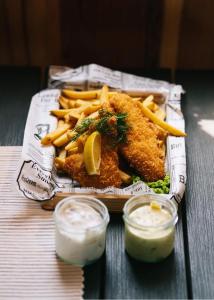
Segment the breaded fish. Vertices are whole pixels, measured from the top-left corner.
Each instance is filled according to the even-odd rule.
[[[129,127],[127,134],[127,142],[120,147],[120,151],[124,157],[133,168],[143,177],[145,181],[155,181],[164,177],[165,173],[164,170],[164,166],[165,154],[164,147],[162,146],[166,136],[166,132],[158,127],[147,118],[143,115],[141,108],[141,104],[136,101],[132,100],[132,98],[127,95],[121,94],[117,94],[110,97],[110,102],[116,113],[127,113],[127,117],[126,120]]]
[[[84,164],[83,153],[74,154],[65,159],[65,171],[75,180],[79,182],[82,187],[88,187],[103,188],[111,186],[120,187],[122,183],[121,177],[119,172],[118,161],[118,155],[116,149],[112,147],[106,139],[103,139],[102,142],[101,158],[100,171],[100,175],[88,175]]]

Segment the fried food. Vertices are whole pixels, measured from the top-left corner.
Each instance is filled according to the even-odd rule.
[[[41,143],[44,145],[51,145],[55,146],[58,157],[55,157],[55,167],[60,172],[65,171],[72,179],[77,181],[83,187],[105,188],[110,186],[119,187],[123,184],[131,184],[133,175],[137,174],[139,178],[148,184],[164,178],[165,174],[165,152],[166,144],[165,142],[167,134],[178,136],[186,136],[186,134],[168,124],[164,121],[166,114],[159,104],[163,102],[164,98],[163,94],[155,93],[151,94],[139,92],[133,94],[134,98],[126,94],[109,91],[108,87],[104,85],[101,90],[85,91],[63,90],[59,99],[60,108],[51,111],[52,115],[56,116],[58,120],[57,128],[42,138]],[[98,146],[91,143],[88,151],[86,145],[86,140],[97,131],[101,137],[101,163],[100,160],[100,151]],[[128,175],[119,169],[119,160],[123,156],[133,169]],[[94,167],[98,151],[99,153],[99,167],[96,167],[96,172],[92,172],[89,163]],[[84,158],[84,153],[89,153],[89,159]],[[128,167],[127,172],[131,171]]]
[[[66,158],[64,168],[67,173],[75,180],[79,182],[82,187],[88,187],[103,188],[111,186],[120,187],[122,183],[122,180],[120,175],[120,171],[118,165],[119,164],[118,159],[117,149],[111,146],[106,138],[103,138],[102,143],[101,152],[100,175],[88,175],[84,164],[84,160],[83,153],[79,153],[71,155]]]
[[[163,129],[167,130],[167,131],[175,136],[186,136],[186,133],[180,130],[165,122],[156,115],[143,104],[141,104],[141,108],[143,112],[143,114],[149,118],[152,121],[156,124],[163,128]]]
[[[133,101],[132,98],[127,95],[123,94],[116,94],[111,96],[109,100],[111,105],[117,113],[127,113],[126,121],[129,127],[128,131],[126,135],[127,139],[126,143],[120,146],[120,150],[122,154],[131,166],[147,181],[155,181],[164,177],[165,173],[164,168],[164,164],[165,156],[164,149],[160,142],[164,140],[166,136],[166,132],[164,130],[160,129],[146,117],[144,115],[141,109],[141,104],[137,101]]]

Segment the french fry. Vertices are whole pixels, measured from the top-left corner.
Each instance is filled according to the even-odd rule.
[[[77,147],[76,147],[69,149],[68,152],[69,155],[74,154],[79,152],[79,148]]]
[[[67,154],[67,151],[64,149],[62,149],[59,153],[58,157],[63,158],[61,159],[65,159]]]
[[[170,133],[175,136],[182,136],[183,138],[187,134],[178,129],[165,122],[161,119],[160,119],[144,105],[144,101],[141,105],[141,108],[145,116],[147,117],[156,124]]]
[[[62,89],[62,94],[69,98],[74,99],[80,99],[89,100],[98,98],[100,92],[99,90],[85,91],[77,91],[65,89],[63,91]]]
[[[59,127],[55,130],[48,134],[43,138],[42,138],[41,142],[43,145],[47,145],[52,143],[52,142],[63,134],[69,129],[70,129],[71,125],[69,124],[65,124]]]
[[[64,119],[66,123],[69,123],[70,121],[77,120],[80,118],[80,114],[76,111],[74,110],[72,110],[64,116]]]
[[[119,172],[122,182],[127,184],[130,183],[131,179],[131,176],[128,174],[120,170],[119,171]]]
[[[60,119],[58,121],[57,128],[58,128],[64,125],[65,124],[64,120]]]
[[[85,117],[85,116],[84,112],[82,112],[79,119],[78,120],[75,126],[75,127],[79,126],[82,121]]]
[[[159,108],[156,112],[155,110],[155,114],[159,119],[164,120],[166,116],[165,112],[161,109]]]
[[[157,144],[158,144],[159,147],[162,147],[164,145],[164,141],[162,140],[158,140]]]
[[[87,105],[87,106],[92,104],[93,105],[100,105],[100,100],[94,99],[89,101],[85,100],[77,99],[79,100],[75,100],[75,104],[76,106],[74,107],[80,107],[86,105]]]
[[[76,141],[71,141],[67,146],[66,144],[65,150],[68,151],[71,149],[76,148],[74,147],[78,147],[78,145]]]
[[[77,143],[79,151],[79,152],[83,152],[85,143],[88,137],[88,134],[84,134],[82,135],[77,139]]]
[[[156,112],[159,108],[159,107],[156,103],[152,101],[148,106],[148,107],[152,112]]]
[[[154,101],[154,97],[155,96],[151,95],[150,96],[146,98],[143,102],[143,105],[149,109],[153,112],[155,112],[159,110],[161,111],[160,114],[162,120],[164,120],[165,116],[165,115],[164,111],[160,108],[159,107]]]
[[[135,97],[137,98],[132,98],[132,100],[137,101],[141,101],[143,99],[140,97]]]
[[[146,99],[147,97],[151,95],[152,94],[148,92],[132,91],[127,91],[129,92],[124,92],[127,94],[132,97],[141,97],[142,99]],[[153,91],[152,95],[154,98],[154,102],[158,104],[163,104],[165,101],[165,97],[162,93],[154,92]]]
[[[105,85],[104,85],[101,91],[100,99],[102,106],[105,102],[106,104],[108,100],[108,87]]]
[[[89,118],[93,119],[97,119],[99,117],[99,113],[100,112],[96,111],[92,113],[87,116]]]
[[[94,105],[86,107],[84,111],[85,115],[88,115],[93,113],[97,111],[101,108],[101,105]]]
[[[77,133],[73,130],[69,130],[67,133],[67,136],[69,140],[73,138],[76,134]]]
[[[59,118],[62,118],[72,110],[70,109],[60,109],[56,110],[52,110],[50,111],[52,115],[53,114],[55,116]]]
[[[61,96],[59,98],[59,102],[62,108],[67,109],[69,109],[69,100]]]
[[[65,159],[60,157],[55,157],[54,162],[57,169],[63,170],[65,162]]]
[[[69,142],[69,138],[68,137],[67,132],[66,132],[63,134],[55,140],[53,142],[54,146],[60,147],[64,145]]]
[[[82,105],[82,106],[75,108],[73,108],[69,109],[68,113],[66,115],[65,113],[65,118],[67,118],[69,116],[79,119],[80,118],[80,114],[86,110],[89,106],[92,106],[90,105]]]
[[[108,92],[108,96],[113,96],[118,94],[118,92]]]
[[[154,96],[153,95],[149,95],[145,100],[144,98],[143,104],[146,108],[147,107],[153,102]]]
[[[78,106],[75,99],[74,100],[68,99],[68,107],[71,108],[76,108]]]

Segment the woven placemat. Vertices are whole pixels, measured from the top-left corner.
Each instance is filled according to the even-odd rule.
[[[52,216],[52,212],[42,210],[38,202],[24,198],[11,188],[14,179],[14,175],[21,152],[21,147],[0,147],[0,299],[66,299],[82,299],[83,289],[83,273],[82,269],[62,262],[55,256],[54,235],[54,225]]]

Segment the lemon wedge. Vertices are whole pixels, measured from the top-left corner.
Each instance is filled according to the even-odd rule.
[[[101,154],[101,136],[99,132],[98,131],[94,131],[87,139],[84,148],[84,161],[87,172],[90,175],[99,175],[100,173]]]

